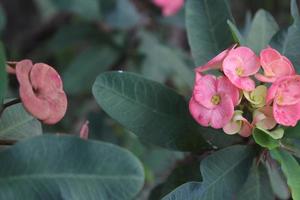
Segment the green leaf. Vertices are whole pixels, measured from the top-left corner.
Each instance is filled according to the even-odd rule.
[[[115,200],[124,199],[133,199],[143,186],[144,180],[144,174],[143,169],[139,161],[129,152],[114,145],[108,143],[92,141],[86,141],[79,138],[68,136],[64,136],[44,135],[23,141],[8,149],[0,152],[0,199],[8,199],[21,200],[23,199],[38,200],[46,198],[47,200],[68,199],[84,200],[109,199]]]
[[[187,157],[187,159],[182,160],[178,162],[175,168],[163,183],[154,188],[155,189],[151,191],[151,196],[150,194],[149,200],[155,200],[160,199],[164,196],[166,195],[179,186],[185,183],[193,181],[199,181],[203,178],[201,178],[201,174],[199,172],[199,166],[200,160],[193,157]]]
[[[298,13],[298,9],[297,5],[296,0],[291,0],[291,9],[294,20],[293,24],[286,30],[288,31],[280,30],[272,39],[272,40],[271,44],[275,44],[274,47],[284,55],[290,59],[294,65],[298,73],[300,72],[300,50],[299,52],[300,46],[300,22]]]
[[[299,16],[299,12],[296,0],[291,0],[291,14],[295,21],[298,21],[300,19]]]
[[[140,47],[140,51],[145,55],[145,58],[142,65],[142,74],[146,77],[159,82],[165,82],[169,78],[176,75],[176,79],[180,79],[188,86],[192,89],[194,82],[194,71],[184,62],[183,58],[179,56],[177,52],[173,49],[165,45],[160,42],[151,34],[143,31],[140,35],[142,42]]]
[[[3,44],[0,41],[0,81],[0,108],[2,107],[3,101],[5,97],[7,88],[8,81],[6,69],[6,58]]]
[[[113,118],[137,135],[144,141],[152,143],[160,146],[179,150],[188,151],[194,150],[199,151],[207,146],[199,133],[195,132],[197,128],[203,132],[219,133],[218,130],[204,128],[196,125],[190,115],[187,104],[182,96],[179,95],[174,91],[158,83],[139,76],[132,73],[120,72],[107,72],[99,75],[93,87],[93,94],[101,108]]]
[[[254,161],[248,177],[245,183],[240,191],[237,199],[240,200],[274,200],[274,195],[272,190],[267,172],[263,165],[259,165],[258,167]]]
[[[234,199],[240,190],[243,184],[246,180],[250,167],[254,157],[254,150],[250,147],[237,145],[226,148],[212,154],[204,159],[201,163],[200,169],[203,179],[202,183],[193,184],[192,191],[189,187],[181,186],[168,195],[167,195],[166,199],[179,200],[189,199],[182,195],[191,194],[193,200],[209,200],[230,199]]]
[[[283,135],[287,138],[289,138],[300,139],[300,123],[296,123],[298,124],[294,127],[287,127],[285,130],[285,135]]]
[[[4,110],[0,119],[0,139],[18,140],[21,139],[34,136],[40,135],[42,134],[42,130],[41,123],[35,118],[26,112],[22,104],[20,103],[8,107]]]
[[[253,131],[253,137],[256,143],[263,147],[270,149],[273,149],[279,147],[279,140],[274,139],[264,130],[259,128],[255,128]]]
[[[245,40],[243,36],[239,31],[237,27],[236,27],[234,23],[232,23],[229,19],[227,22],[229,26],[235,42],[241,44],[241,45],[245,44]]]
[[[275,195],[280,199],[288,199],[290,198],[290,194],[289,189],[284,176],[280,167],[277,162],[270,158],[265,163],[269,177],[271,185],[272,188]]]
[[[245,45],[249,47],[255,51],[257,53],[268,45],[272,37],[275,35],[279,28],[278,25],[275,20],[272,16],[271,14],[264,10],[259,10],[255,15],[250,29],[248,34],[246,38],[246,43]]]
[[[68,11],[76,14],[81,16],[81,17],[86,19],[89,20],[99,20],[101,17],[100,5],[100,1],[96,0],[51,0],[47,0],[50,1],[48,4],[52,4],[56,9],[61,10]]]
[[[293,200],[300,200],[300,166],[296,159],[293,156],[283,150],[275,149],[271,151],[271,153],[272,157],[280,163],[282,170],[285,175],[286,176],[288,185],[291,190],[291,192]]]
[[[5,28],[7,19],[6,18],[6,14],[2,6],[0,4],[0,31],[1,33],[4,29]]]
[[[63,73],[64,87],[68,94],[75,95],[85,93],[89,93],[90,89],[92,86],[95,79],[99,73],[103,72],[108,70],[116,60],[118,58],[119,54],[117,50],[111,47],[107,46],[101,47],[92,47],[84,51],[77,57],[73,61],[67,68]]]
[[[201,183],[195,182],[189,182],[182,185],[177,188],[172,192],[163,198],[162,200],[199,200],[199,198],[202,193]]]
[[[205,158],[201,163],[200,169],[203,179],[202,188],[203,186],[203,192],[201,195],[201,200],[222,199],[232,199],[239,191],[242,185],[246,179],[253,159],[254,155],[253,149],[251,147],[241,146],[232,146],[219,151]]]
[[[227,24],[227,20],[234,21],[227,0],[188,0],[186,7],[186,22],[189,44],[191,48],[194,59],[197,66],[202,65],[208,61],[219,53],[223,50],[229,47],[234,42],[232,37],[231,32]]]
[[[106,17],[105,21],[113,28],[124,29],[128,29],[132,28],[137,25],[140,21],[142,17],[138,12],[134,5],[132,5],[131,1],[127,0],[117,0],[116,2],[116,6],[115,10]]]

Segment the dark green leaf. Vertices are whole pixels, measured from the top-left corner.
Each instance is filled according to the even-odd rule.
[[[253,137],[256,143],[263,147],[270,149],[273,149],[279,146],[279,140],[276,140],[274,139],[262,129],[258,128],[255,128],[253,131]]]
[[[142,42],[140,47],[140,51],[145,55],[145,58],[142,65],[142,74],[146,77],[159,82],[165,82],[169,78],[176,75],[176,79],[180,79],[187,85],[191,88],[193,87],[194,77],[194,71],[190,68],[187,65],[182,58],[178,54],[176,51],[158,41],[154,36],[146,32],[141,33]]]
[[[295,21],[298,21],[300,19],[299,16],[299,12],[297,2],[296,0],[291,0],[291,14]]]
[[[285,175],[287,179],[287,182],[291,191],[292,196],[293,200],[300,200],[300,166],[296,159],[291,155],[285,151],[279,149],[275,149],[271,151],[271,153],[272,157],[280,163],[282,170]]]
[[[200,196],[202,193],[201,183],[195,182],[190,182],[185,184],[184,184],[175,189],[175,190],[163,198],[162,200],[199,200]]]
[[[144,175],[142,167],[139,161],[127,151],[113,145],[107,143],[91,141],[85,141],[75,137],[46,135],[37,137],[18,143],[11,148],[0,152],[0,199],[27,200],[36,200],[45,199],[50,200],[65,199],[88,200],[110,199],[114,200],[125,199],[132,199],[139,191],[143,187]]]
[[[7,78],[6,65],[6,59],[4,47],[1,41],[0,43],[0,81],[0,109],[2,106],[2,104],[6,94],[7,86],[8,82]]]
[[[299,123],[294,127],[288,127],[285,129],[285,133],[284,137],[289,138],[300,139],[300,123]]]
[[[246,39],[246,43],[245,45],[249,47],[258,53],[264,48],[268,45],[271,39],[278,30],[279,28],[276,22],[272,16],[271,14],[264,10],[259,10],[255,15],[250,29]]]
[[[176,167],[172,171],[172,172],[167,178],[164,182],[154,189],[154,193],[155,191],[157,193],[153,195],[151,190],[151,198],[148,199],[150,200],[155,200],[160,199],[164,196],[166,195],[179,186],[185,183],[193,181],[200,181],[201,179],[201,175],[199,172],[199,166],[200,162],[199,159],[197,159],[191,156],[190,156],[185,159],[177,163]],[[157,187],[160,191],[158,192]]]
[[[116,7],[114,11],[106,17],[106,22],[113,28],[124,29],[128,29],[133,27],[137,25],[140,21],[142,17],[138,12],[134,6],[135,5],[132,5],[131,1],[127,0],[117,0],[116,5]]]
[[[199,133],[194,132],[197,127],[203,132],[209,132],[217,134],[218,130],[215,130],[196,126],[189,113],[188,107],[183,97],[179,95],[174,91],[158,83],[141,77],[132,73],[118,72],[107,72],[98,76],[93,87],[93,94],[100,106],[113,118],[136,134],[144,141],[165,147],[185,151],[193,150],[198,151],[207,146]]]
[[[6,25],[6,12],[5,14],[4,10],[0,4],[0,31],[1,33],[4,29]]]
[[[201,163],[200,169],[202,174],[203,179],[202,188],[203,192],[201,195],[201,200],[224,199],[231,199],[236,196],[247,177],[254,155],[253,149],[251,147],[241,146],[232,146],[219,151],[211,155],[204,159]]]
[[[232,23],[229,19],[227,22],[229,26],[235,42],[241,44],[241,45],[245,44],[245,40],[243,36],[243,34],[242,36],[238,29],[235,25],[236,24]]]
[[[4,110],[0,119],[0,139],[2,139],[17,140],[42,134],[42,130],[41,123],[36,119],[25,111],[21,103],[10,106]]]
[[[269,159],[265,164],[265,165],[267,169],[271,185],[272,188],[274,193],[278,198],[283,199],[288,199],[290,198],[290,194],[288,186],[286,182],[286,180],[280,167],[277,162],[272,159]]]
[[[72,12],[79,15],[84,18],[90,20],[99,20],[101,16],[100,9],[100,5],[99,0],[53,0],[49,0],[56,9],[61,10]]]
[[[274,200],[274,195],[272,190],[267,172],[264,166],[262,165],[257,166],[255,162],[254,162],[251,169],[248,177],[245,183],[240,191],[237,199],[240,200]]]
[[[197,66],[202,65],[215,56],[223,50],[227,48],[234,42],[229,28],[226,20],[234,21],[227,0],[188,0],[186,7],[186,23],[188,35],[189,44],[191,48],[194,59]]]
[[[101,47],[93,47],[86,50],[79,55],[68,67],[63,74],[64,86],[67,93],[72,95],[76,95],[84,93],[89,93],[93,83],[99,73],[103,72],[108,70],[116,60],[119,55],[117,50],[107,46]]]
[[[272,43],[270,44],[275,44],[275,48],[280,51],[283,55],[287,56],[292,62],[296,68],[297,72],[300,72],[300,50],[299,52],[300,46],[300,22],[298,13],[298,9],[297,5],[296,0],[291,0],[291,9],[294,20],[293,24],[289,27],[286,33],[282,30],[278,33],[272,38]]]
[[[190,199],[183,195],[191,194],[191,199],[200,200],[210,200],[229,199],[233,199],[237,195],[246,179],[252,162],[254,157],[254,152],[251,147],[243,146],[232,146],[219,151],[207,157],[202,161],[200,168],[203,179],[203,183],[198,183],[193,185],[192,190],[183,185],[165,197],[167,199],[177,200],[181,200]]]

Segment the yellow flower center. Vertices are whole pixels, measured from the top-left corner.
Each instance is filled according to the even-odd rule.
[[[285,98],[281,95],[280,94],[277,98],[277,102],[278,104],[282,104],[284,99]]]
[[[239,66],[239,67],[236,68],[235,71],[238,76],[239,76],[243,75],[244,71],[244,69],[243,68]]]
[[[215,96],[212,96],[211,100],[212,104],[217,105],[220,103],[221,99],[222,98],[218,95],[213,95]]]

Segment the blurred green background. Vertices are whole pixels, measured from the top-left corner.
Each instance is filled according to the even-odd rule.
[[[162,149],[138,140],[135,135],[126,130],[111,119],[99,108],[91,94],[91,88],[96,76],[102,72],[110,70],[127,70],[141,74],[146,77],[166,84],[187,97],[190,93],[193,81],[188,78],[193,72],[194,65],[188,48],[184,22],[184,8],[175,16],[164,18],[161,14],[159,9],[152,4],[150,0],[0,0],[0,26],[1,38],[5,45],[9,61],[16,61],[27,58],[31,59],[35,62],[44,62],[53,66],[62,76],[69,101],[68,111],[64,119],[58,124],[54,126],[44,126],[44,132],[56,132],[77,134],[85,120],[90,120],[90,138],[110,142],[126,148],[138,156],[144,165],[146,176],[146,183],[144,189],[136,199],[158,199],[182,183],[200,178],[194,176],[198,170],[200,157]],[[290,24],[289,0],[231,0],[231,7],[237,24],[242,31],[247,28],[254,13],[261,8],[265,9],[271,12],[279,24],[284,27]],[[9,96],[14,97],[18,96],[16,79],[11,75],[10,82]]]

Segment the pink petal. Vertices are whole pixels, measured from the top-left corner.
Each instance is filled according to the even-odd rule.
[[[252,130],[253,128],[251,124],[247,121],[248,120],[244,118],[242,126],[240,131],[239,134],[244,137],[248,137],[252,134]]]
[[[274,117],[277,123],[286,126],[295,126],[300,118],[300,103],[299,103],[292,105],[280,106],[275,103],[274,102],[273,109]]]
[[[263,49],[260,53],[260,60],[261,64],[265,71],[266,70],[268,70],[264,68],[266,67],[267,69],[268,64],[276,60],[282,59],[281,58],[281,54],[276,50],[270,47],[269,47],[265,49]]]
[[[246,47],[241,46],[231,51],[228,56],[224,61],[228,58],[235,57],[235,58],[240,60],[240,64],[239,66],[235,66],[235,68],[238,67],[242,67],[244,71],[242,76],[248,76],[253,75],[258,72],[258,71],[260,67],[259,59],[256,55],[251,49]]]
[[[276,99],[277,104],[282,105],[292,105],[298,103],[300,100],[300,76],[298,75],[294,75],[296,76],[287,76],[282,79],[281,80],[278,84],[278,86],[275,101]]]
[[[211,75],[207,75],[203,76],[200,78],[196,76],[196,81],[194,86],[193,95],[196,101],[207,108],[212,108],[216,106],[211,102],[212,97],[216,94],[217,90],[217,80],[215,76]]]
[[[228,95],[225,94],[221,95],[221,99],[220,104],[217,105],[216,108],[213,109],[211,116],[211,126],[216,129],[218,129],[224,127],[231,119],[234,113],[234,106],[231,97]]]
[[[226,124],[223,128],[223,130],[226,134],[231,135],[238,133],[241,129],[241,124],[239,122],[235,121],[230,121],[230,122]]]
[[[266,102],[268,105],[271,104],[272,101],[275,97],[278,87],[278,81],[277,81],[275,82],[274,82],[268,90],[266,100]]]
[[[18,81],[20,85],[19,94],[20,92],[20,97],[26,110],[32,114],[34,116],[39,119],[43,120],[47,118],[49,114],[50,111],[48,102],[38,98],[35,94],[31,85],[30,78],[29,80],[29,75],[32,69],[33,65],[31,61],[29,60],[23,60],[19,62],[18,62],[16,66],[16,74]]]
[[[277,78],[275,77],[268,77],[261,74],[255,74],[255,78],[260,81],[263,82],[267,82],[271,83],[276,81]]]
[[[225,68],[224,66],[224,72],[225,74],[231,82],[234,85],[238,88],[239,88],[246,91],[251,91],[255,89],[255,83],[251,78],[247,77],[242,77],[238,76],[235,72],[235,69],[229,68]]]
[[[209,70],[218,69],[222,70],[222,63],[225,58],[231,50],[235,48],[236,45],[235,45],[231,47],[230,47],[223,51],[219,54],[204,65],[202,66],[197,67],[195,70],[198,72],[204,72]]]
[[[217,83],[217,92],[220,93],[224,93],[229,95],[232,99],[232,101],[235,107],[238,104],[240,96],[238,88],[233,85],[226,76],[222,76],[218,78]]]
[[[190,100],[189,104],[189,108],[190,112],[193,117],[199,124],[203,126],[208,127],[211,119],[212,111],[211,109],[208,109],[201,105],[192,97]]]

